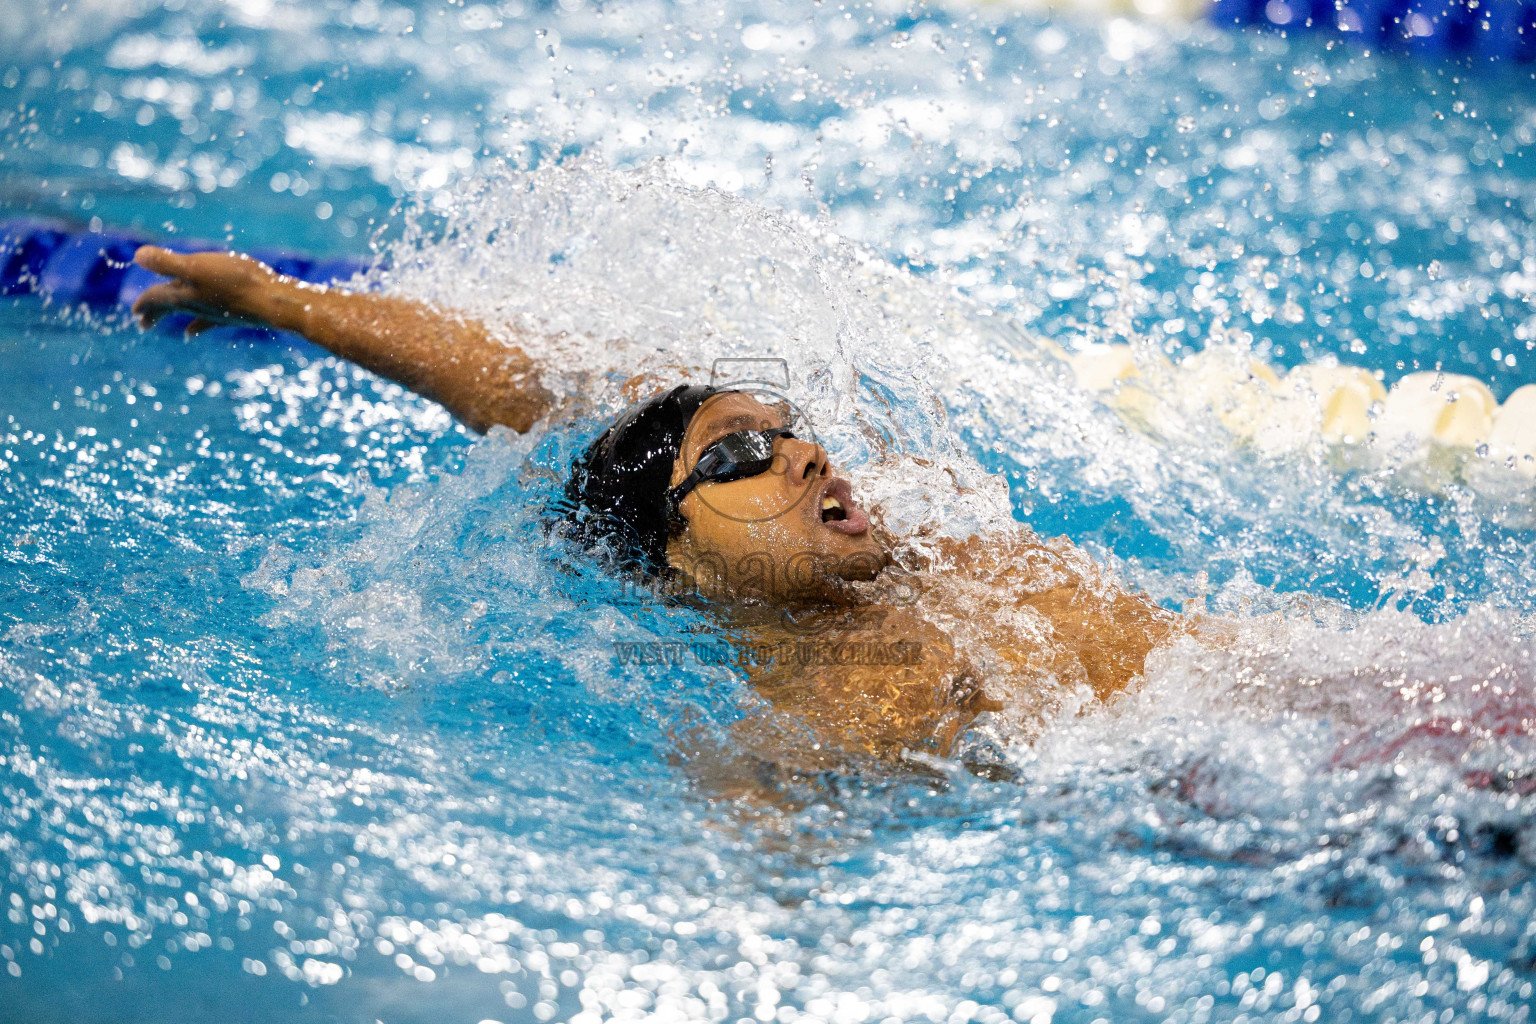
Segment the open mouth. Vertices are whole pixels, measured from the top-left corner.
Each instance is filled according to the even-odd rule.
[[[840,478],[832,478],[823,489],[819,499],[819,520],[826,528],[850,535],[862,534],[869,526],[869,515],[853,501],[850,486],[847,481]]]

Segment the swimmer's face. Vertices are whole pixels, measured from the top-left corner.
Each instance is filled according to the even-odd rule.
[[[888,561],[887,551],[872,533],[867,513],[854,501],[848,482],[835,474],[824,448],[808,439],[781,436],[773,440],[773,463],[766,472],[732,481],[702,483],[684,497],[679,507],[687,525],[668,545],[670,564],[695,580],[703,594],[718,600],[778,600],[819,599],[835,591],[839,581],[872,579]],[[710,398],[691,419],[673,469],[671,485],[681,484],[710,446],[732,432],[787,426],[785,409],[762,403],[747,393],[726,393]]]

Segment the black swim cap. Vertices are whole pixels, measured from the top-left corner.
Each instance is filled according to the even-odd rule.
[[[569,506],[567,536],[586,546],[607,542],[619,558],[621,567],[659,576],[667,570],[666,546],[673,527],[666,500],[673,470],[688,424],[705,400],[722,392],[712,385],[682,385],[629,407],[573,464],[571,477],[564,492]]]

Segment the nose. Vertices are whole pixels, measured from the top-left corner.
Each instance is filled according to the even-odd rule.
[[[797,438],[781,437],[776,440],[775,462],[780,464],[775,469],[782,469],[786,476],[786,482],[792,487],[830,472],[829,456],[821,444]]]

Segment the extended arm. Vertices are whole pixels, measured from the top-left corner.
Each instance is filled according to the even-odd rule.
[[[441,404],[473,430],[483,432],[500,423],[522,433],[553,406],[553,396],[540,385],[536,365],[521,349],[494,339],[483,323],[460,314],[406,299],[307,284],[279,274],[250,257],[232,253],[179,254],[147,245],[136,252],[135,263],[173,280],[146,289],[132,309],[146,328],[169,313],[184,312],[196,317],[187,332],[192,335],[224,322],[290,331]]]

